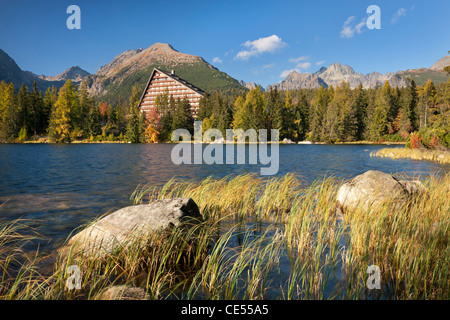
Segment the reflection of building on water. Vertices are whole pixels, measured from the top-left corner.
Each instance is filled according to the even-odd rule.
[[[191,106],[191,110],[194,118],[196,118],[198,110],[200,98],[204,96],[204,92],[200,89],[175,75],[173,71],[171,73],[167,73],[155,68],[152,73],[143,92],[139,106],[140,110],[148,112],[150,109],[155,107],[156,97],[164,95],[167,91],[169,99],[171,95],[175,100],[179,98],[180,99],[186,98],[189,102]]]

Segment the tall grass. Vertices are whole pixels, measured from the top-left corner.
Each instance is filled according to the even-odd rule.
[[[376,151],[372,151],[370,155],[380,157],[397,159],[404,158],[409,158],[415,160],[424,160],[433,161],[444,164],[450,164],[450,152],[447,151],[429,150],[424,151],[416,149],[398,148],[384,148]]]
[[[0,222],[0,299],[28,299],[32,297],[33,293],[44,278],[40,273],[38,269],[38,264],[44,258],[38,251],[30,252],[24,248],[32,241],[41,237],[27,225],[27,221],[19,219],[12,222]]]
[[[449,248],[450,202],[450,173],[443,177],[432,177],[424,182],[427,190],[417,195],[402,207],[394,209],[389,200],[376,206],[349,211],[342,216],[336,213],[336,193],[342,182],[332,178],[317,181],[310,185],[305,185],[292,174],[277,178],[264,179],[251,175],[243,175],[218,179],[208,178],[202,181],[169,180],[163,187],[139,186],[131,197],[135,204],[173,197],[191,197],[200,208],[204,221],[188,231],[176,228],[169,232],[157,234],[150,239],[135,239],[104,259],[90,259],[69,249],[67,254],[60,256],[52,276],[41,277],[30,261],[22,264],[25,276],[18,277],[8,273],[7,259],[0,266],[3,273],[2,298],[29,299],[99,299],[103,291],[113,285],[125,284],[144,288],[150,299],[450,299],[450,252]],[[70,290],[66,287],[67,265],[78,265],[82,272],[82,290]],[[381,268],[382,290],[367,290],[367,267],[373,264]],[[16,235],[13,227],[0,235]]]

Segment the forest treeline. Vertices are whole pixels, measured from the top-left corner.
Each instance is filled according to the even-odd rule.
[[[215,91],[206,94],[200,101],[197,119],[203,122],[202,129],[217,128],[225,134],[227,128],[254,129],[279,129],[280,140],[287,139],[294,141],[305,140],[330,143],[362,141],[406,141],[412,136],[422,140],[424,146],[450,147],[450,80],[436,85],[430,80],[420,87],[411,80],[405,88],[392,88],[387,80],[382,86],[365,90],[361,85],[353,89],[345,82],[336,87],[282,91],[272,88],[264,92],[259,88],[245,91],[241,90]],[[102,141],[161,142],[169,140],[172,131],[181,127],[193,132],[193,120],[188,99],[176,100],[167,93],[157,98],[155,108],[147,113],[141,113],[138,108],[141,92],[134,86],[129,101],[113,106],[90,97],[85,82],[77,86],[69,80],[58,90],[54,86],[41,93],[35,83],[30,89],[23,85],[18,90],[10,83],[0,82],[0,142],[19,142],[46,137],[52,142],[69,142],[77,140]]]

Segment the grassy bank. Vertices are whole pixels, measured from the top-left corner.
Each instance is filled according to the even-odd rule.
[[[249,174],[216,180],[209,178],[199,182],[170,180],[163,187],[139,186],[131,197],[135,203],[146,203],[159,199],[178,197],[191,197],[198,205],[206,222],[186,233],[176,229],[168,235],[157,235],[151,240],[155,245],[146,248],[138,240],[126,249],[120,248],[105,260],[88,259],[72,254],[57,259],[53,270],[45,275],[38,267],[45,256],[25,254],[21,249],[29,239],[20,236],[23,225],[6,223],[0,231],[0,274],[1,278],[0,297],[4,299],[99,299],[106,288],[116,284],[126,284],[143,288],[151,299],[363,299],[373,298],[394,299],[450,299],[450,257],[449,246],[450,224],[450,175],[424,181],[428,191],[420,194],[399,210],[392,211],[389,202],[374,208],[367,208],[367,212],[356,211],[347,213],[344,219],[335,213],[336,192],[341,182],[328,178],[306,186],[290,173],[282,178],[263,179]],[[80,266],[82,273],[82,290],[67,290],[67,265]],[[372,264],[380,266],[382,290],[367,290],[367,267]]]
[[[450,164],[450,152],[442,151],[430,150],[422,151],[417,149],[397,148],[384,148],[377,151],[372,151],[370,156],[375,156],[380,157],[398,159],[403,158],[407,158],[415,160],[423,160],[434,161],[440,163],[446,164]]]

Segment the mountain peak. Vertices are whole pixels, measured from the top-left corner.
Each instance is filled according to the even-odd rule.
[[[430,68],[431,70],[442,71],[444,67],[449,66],[450,66],[450,55],[446,55],[440,59],[434,64]]]
[[[181,64],[192,64],[198,62],[204,61],[202,58],[197,56],[181,53],[174,49],[170,44],[164,43],[156,43],[145,49],[128,50],[118,55],[108,64],[99,68],[95,75],[103,77],[113,77],[120,73],[124,77],[139,70],[144,69],[150,65],[155,64],[159,64],[171,67]]]
[[[303,88],[318,88],[322,85],[326,87],[327,85],[322,79],[314,74],[310,73],[300,73],[294,70],[292,70],[282,82],[272,86],[282,90],[287,90]]]
[[[156,43],[144,50],[156,51],[157,50],[166,51],[170,51],[179,52],[173,48],[170,44],[166,43]]]
[[[79,82],[85,77],[91,74],[78,66],[72,66],[63,72],[55,76],[47,76],[43,75],[39,76],[41,79],[49,81],[66,81],[70,79],[71,80],[75,82]]]

